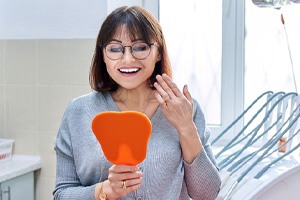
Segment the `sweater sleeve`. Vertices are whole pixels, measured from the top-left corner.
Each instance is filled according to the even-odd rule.
[[[217,165],[213,154],[209,140],[210,135],[210,131],[206,127],[205,120],[202,112],[199,105],[196,101],[195,106],[195,110],[194,121],[197,127],[200,138],[203,146],[201,151],[194,160],[191,164],[184,162],[185,176],[185,180],[190,197],[194,200],[213,200],[216,198],[220,188],[221,180],[219,176],[218,171]]]
[[[67,109],[63,117],[61,125],[58,132],[55,148],[57,160],[56,167],[56,180],[55,189],[53,195],[55,200],[83,200],[81,199],[90,200],[94,200],[94,193],[95,185],[87,186],[83,186],[80,181],[76,171],[76,166],[74,160],[71,141],[71,137],[70,130],[68,124],[68,115],[71,109]]]

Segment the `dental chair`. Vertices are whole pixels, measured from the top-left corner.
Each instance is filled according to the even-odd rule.
[[[269,91],[262,94],[249,105],[240,116],[235,120],[220,134],[212,141],[212,145],[219,168],[222,181],[221,189],[216,200],[300,200],[300,189],[299,185],[300,181],[300,97],[297,93],[275,92]],[[232,129],[237,127],[241,120],[244,124],[231,140],[221,146],[217,142]]]

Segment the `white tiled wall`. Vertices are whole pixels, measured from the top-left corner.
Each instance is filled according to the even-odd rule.
[[[54,145],[58,128],[64,111],[68,102],[73,98],[91,91],[88,80],[89,69],[94,50],[96,39],[62,39],[54,40],[0,40],[0,137],[10,138],[15,140],[13,154],[39,155],[42,159],[42,170],[35,173],[36,187],[36,200],[49,200],[53,199],[52,192],[54,188],[55,176],[55,156]]]

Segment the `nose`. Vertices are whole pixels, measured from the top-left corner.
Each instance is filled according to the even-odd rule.
[[[122,59],[125,60],[133,60],[134,58],[132,54],[132,47],[130,46],[124,46],[123,56]]]

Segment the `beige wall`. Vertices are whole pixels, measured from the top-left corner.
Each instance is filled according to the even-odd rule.
[[[90,92],[90,88],[88,82],[88,74],[95,43],[95,39],[66,39],[56,40],[0,40],[0,138],[10,138],[15,140],[13,154],[37,155],[42,157],[42,169],[35,174],[36,184],[36,193],[35,195],[37,200],[49,200],[53,199],[52,195],[55,179],[55,156],[54,145],[59,124],[68,101],[77,96]]]

